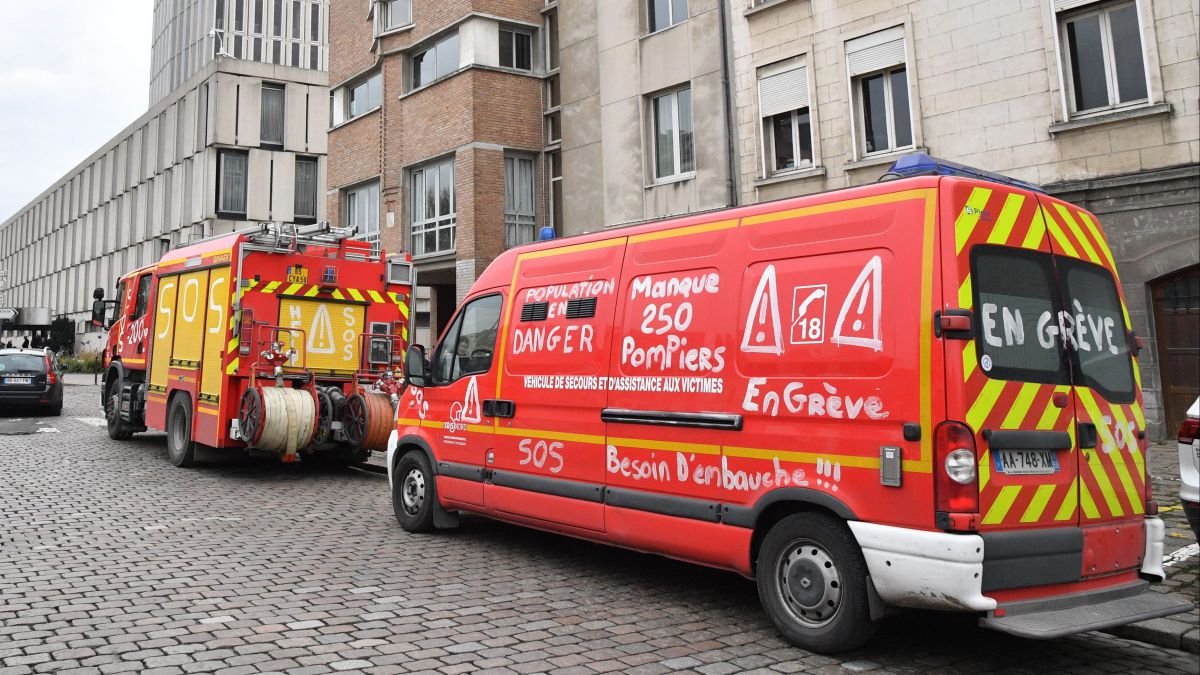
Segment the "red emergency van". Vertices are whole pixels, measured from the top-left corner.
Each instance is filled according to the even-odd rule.
[[[1041,639],[1185,611],[1191,605],[1145,589],[1162,578],[1163,527],[1149,489],[1137,348],[1109,246],[1094,215],[1015,181],[917,156],[898,162],[891,175],[924,174],[836,192],[695,215],[511,249],[493,262],[476,282],[429,357],[414,346],[405,365],[411,386],[401,401],[388,459],[396,517],[409,532],[451,527],[466,512],[734,571],[757,580],[761,603],[780,632],[795,645],[826,653],[862,645],[889,607],[975,612],[986,627]]]

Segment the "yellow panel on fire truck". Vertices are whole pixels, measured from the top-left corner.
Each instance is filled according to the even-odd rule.
[[[279,308],[279,326],[304,330],[302,341],[300,333],[296,333],[295,344],[290,346],[296,349],[297,355],[292,363],[319,372],[351,373],[359,367],[360,337],[364,329],[365,306],[326,299],[308,299],[281,297]]]
[[[201,358],[205,327],[208,283],[208,270],[202,270],[181,275],[177,295],[176,327],[173,343],[171,365],[178,367],[198,367]]]
[[[171,359],[171,346],[173,339],[175,308],[179,279],[178,275],[160,277],[158,281],[158,290],[155,310],[153,347],[151,355],[150,390],[165,391],[169,372],[169,363]]]
[[[205,324],[206,328],[203,352],[200,394],[202,398],[214,398],[221,393],[224,370],[222,355],[226,346],[229,320],[230,280],[230,267],[211,269],[208,285],[208,299]]]

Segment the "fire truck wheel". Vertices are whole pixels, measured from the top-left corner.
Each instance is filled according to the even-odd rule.
[[[110,438],[114,440],[127,440],[131,438],[133,433],[129,424],[121,419],[119,411],[120,395],[122,384],[119,379],[111,379],[107,387],[105,399],[105,411],[107,431]]]
[[[190,467],[194,465],[196,444],[192,439],[192,411],[189,398],[185,395],[178,395],[172,399],[168,413],[166,428],[168,453],[171,463],[179,467]]]
[[[874,634],[878,624],[870,618],[867,584],[868,571],[860,549],[848,528],[838,519],[824,513],[801,513],[785,517],[769,530],[759,552],[756,573],[760,601],[769,617],[787,640],[800,647],[820,653],[840,652],[861,646]]]
[[[434,508],[436,504],[436,487],[432,470],[426,456],[420,450],[413,450],[402,456],[398,463],[392,490],[392,497],[394,512],[398,521],[404,530],[411,532],[428,532],[434,529]]]

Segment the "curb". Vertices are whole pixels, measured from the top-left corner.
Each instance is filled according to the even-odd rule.
[[[1195,654],[1200,654],[1200,628],[1196,624],[1165,617],[1112,628],[1101,632],[1119,637],[1143,642],[1157,646],[1189,652]]]

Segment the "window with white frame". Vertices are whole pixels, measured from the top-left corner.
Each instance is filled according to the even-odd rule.
[[[284,140],[284,116],[285,112],[284,99],[285,91],[282,85],[264,82],[261,87],[260,126],[260,144],[268,146],[282,147]]]
[[[380,30],[384,31],[407,26],[413,24],[412,11],[412,0],[383,0],[378,4]]]
[[[317,180],[318,160],[314,157],[296,157],[295,166],[294,216],[297,222],[315,222],[317,214]]]
[[[504,160],[505,178],[505,244],[506,248],[534,241],[536,236],[535,182],[534,160],[529,157],[517,156],[506,156]]]
[[[343,203],[343,226],[349,228],[355,228],[356,238],[360,240],[370,242],[378,246],[379,238],[379,182],[375,180],[344,190]]]
[[[1092,0],[1054,0],[1058,20],[1065,75],[1072,112],[1083,113],[1144,102],[1148,97],[1144,57],[1136,2],[1096,2]]]
[[[443,160],[412,169],[410,173],[410,230],[413,255],[448,253],[455,251],[456,210],[454,158],[450,157]]]
[[[434,45],[413,55],[411,63],[411,88],[415,89],[429,84],[458,70],[460,61],[458,32],[455,32],[443,38]]]
[[[847,42],[847,59],[854,100],[859,152],[864,155],[890,152],[912,146],[913,140],[903,27],[898,26],[855,39]]]
[[[766,175],[775,174],[812,167],[814,162],[809,102],[809,90],[806,66],[801,58],[789,60],[760,69],[758,73],[758,87],[760,114],[762,121],[763,143]]]
[[[248,153],[229,150],[221,150],[218,155],[218,212],[223,215],[245,217],[247,206]]]
[[[499,66],[507,68],[528,71],[532,69],[532,37],[529,33],[513,30],[499,29]]]
[[[376,109],[382,104],[382,79],[381,74],[377,72],[346,86],[338,88],[333,94],[334,102],[333,124],[337,124],[352,120]]]
[[[563,230],[563,199],[562,176],[562,163],[561,152],[557,150],[546,152],[547,163],[549,170],[550,193],[549,198],[549,213],[552,227],[560,234]]]
[[[688,18],[688,9],[687,0],[648,0],[648,20],[650,32],[656,32],[680,23]]]
[[[693,136],[692,105],[690,88],[684,88],[651,98],[651,126],[653,141],[655,169],[654,175],[657,180],[689,174],[695,171]]]

